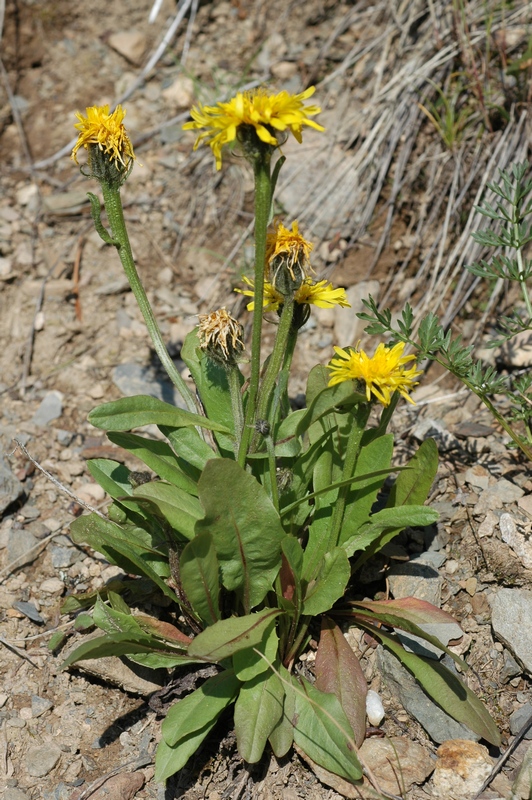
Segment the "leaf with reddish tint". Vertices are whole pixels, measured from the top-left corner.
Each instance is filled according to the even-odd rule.
[[[262,640],[266,630],[274,618],[281,613],[279,609],[267,609],[241,617],[233,617],[219,621],[202,632],[193,640],[188,649],[188,654],[192,657],[198,657],[210,661],[219,662],[239,651],[252,647],[256,647]]]
[[[219,577],[219,565],[212,536],[207,530],[197,534],[183,549],[180,559],[180,577],[183,590],[194,611],[206,625],[213,625],[221,616],[219,605],[220,586]]]
[[[480,736],[495,746],[500,746],[500,735],[494,721],[482,702],[472,690],[453,673],[438,661],[408,652],[394,635],[380,630],[373,632],[381,641],[384,646],[391,651],[414,676],[424,690],[446,713],[459,722],[463,723]]]
[[[188,645],[193,640],[175,626],[169,623],[144,614],[136,614],[134,617],[135,621],[139,623],[140,627],[148,633],[161,638],[171,641],[179,642]]]
[[[365,738],[366,704],[367,684],[358,659],[347,642],[340,628],[330,618],[325,616],[322,620],[320,639],[315,662],[316,688],[324,692],[333,693],[340,702],[353,729],[357,746],[361,745]]]

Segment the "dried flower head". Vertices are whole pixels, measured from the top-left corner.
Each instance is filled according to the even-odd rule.
[[[112,113],[109,113],[109,105],[86,107],[86,118],[79,112],[75,113],[79,121],[74,127],[79,130],[78,140],[73,149],[71,157],[77,163],[77,152],[81,146],[88,150],[91,145],[97,145],[100,151],[109,156],[109,161],[120,162],[121,166],[127,169],[135,158],[132,144],[127,134],[123,121],[126,113],[119,104]]]
[[[224,307],[207,315],[198,315],[199,323],[198,335],[201,347],[214,360],[227,365],[234,365],[244,349],[243,338],[243,329],[239,322],[230,315]]]
[[[242,126],[253,128],[260,141],[273,147],[278,147],[280,143],[277,137],[278,132],[290,131],[298,142],[302,142],[302,126],[306,125],[323,132],[323,127],[309,118],[322,110],[317,106],[304,106],[304,101],[314,93],[316,87],[310,87],[306,91],[295,95],[285,91],[271,95],[263,88],[240,93],[228,102],[221,102],[214,106],[198,106],[191,109],[192,122],[188,122],[182,127],[186,130],[205,130],[198,136],[194,145],[194,150],[205,140],[210,146],[215,157],[217,170],[221,168],[223,145],[234,142],[237,137],[237,130]]]
[[[329,387],[347,380],[360,381],[366,383],[366,396],[369,403],[372,394],[385,406],[389,405],[395,391],[399,392],[404,399],[413,404],[415,404],[407,392],[419,383],[415,379],[423,372],[414,365],[407,369],[405,365],[415,359],[414,355],[403,356],[404,342],[400,342],[392,347],[388,347],[384,344],[379,344],[373,357],[369,357],[363,350],[334,348],[337,357],[332,359],[328,366],[331,371]]]

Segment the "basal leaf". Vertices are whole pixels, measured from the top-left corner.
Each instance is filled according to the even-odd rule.
[[[191,734],[201,730],[221,713],[236,697],[240,687],[240,683],[235,676],[232,669],[226,669],[207,679],[198,689],[179,700],[169,709],[160,729],[164,740],[169,746],[174,746]]]
[[[90,412],[88,419],[97,428],[112,431],[127,431],[150,424],[170,426],[175,428],[195,426],[227,434],[232,433],[227,427],[214,422],[203,416],[184,410],[153,397],[146,395],[137,395],[120,399],[99,406]]]
[[[110,459],[89,459],[87,462],[87,468],[99,485],[114,499],[132,494],[132,487],[129,478],[130,471],[125,465]]]
[[[150,439],[133,433],[109,432],[107,437],[110,441],[123,448],[134,455],[157,474],[160,478],[189,493],[197,496],[197,484],[180,469],[178,460],[170,445],[163,441]]]
[[[318,764],[331,772],[351,781],[359,780],[362,776],[362,770],[356,754],[353,731],[339,702],[334,695],[321,692],[303,678],[299,683],[295,682],[294,742]]]
[[[406,527],[422,527],[433,524],[440,517],[437,511],[426,506],[406,505],[393,508],[385,508],[372,515],[369,523],[362,528],[359,532],[345,542],[343,546],[348,556],[352,556],[355,552],[363,551],[352,568],[357,569],[366,561]]]
[[[148,503],[150,507],[154,507],[173,529],[185,539],[191,540],[194,536],[194,531],[197,520],[201,518],[203,511],[198,499],[179,488],[170,484],[159,481],[152,481],[136,487],[133,491],[133,497],[141,503]]]
[[[228,590],[237,592],[247,613],[259,604],[270,590],[281,565],[280,544],[284,534],[279,515],[265,491],[255,478],[244,470],[234,461],[227,459],[213,459],[207,463],[198,484],[200,500],[205,510],[205,517],[196,524],[196,532],[209,531],[213,537],[222,572],[223,584]]]
[[[282,683],[273,671],[268,674],[262,673],[254,679],[245,683],[241,688],[235,705],[234,722],[239,754],[247,763],[255,763],[260,760],[269,736],[283,714],[284,696],[284,691]]]
[[[372,634],[380,639],[383,645],[392,652],[413,675],[428,695],[448,714],[459,722],[463,723],[480,736],[496,746],[500,746],[500,735],[494,722],[482,702],[473,691],[454,674],[438,661],[417,655],[404,649],[396,637],[381,630],[372,629]]]
[[[212,625],[221,617],[219,605],[220,586],[219,581],[219,565],[214,546],[213,538],[209,531],[203,531],[195,536],[186,546],[183,550],[180,559],[180,574],[183,590],[193,609],[200,619],[207,625]]]
[[[330,617],[323,616],[318,650],[316,654],[315,669],[316,680],[315,685],[320,691],[334,694],[339,701],[353,730],[356,744],[360,746],[364,740],[366,729],[366,705],[367,683],[359,661],[336,623]]]
[[[280,610],[267,608],[259,612],[240,617],[233,617],[219,621],[202,632],[193,640],[188,650],[190,656],[196,657],[215,662],[222,661],[240,650],[258,646],[272,620],[280,614]]]
[[[294,735],[294,730],[293,726],[295,715],[295,693],[292,684],[292,678],[284,666],[279,665],[278,672],[284,688],[283,712],[281,717],[269,736],[269,740],[276,758],[282,758],[288,753],[292,746]]]
[[[196,484],[207,461],[220,456],[216,449],[216,451],[201,437],[196,428],[174,428],[164,425],[159,425],[158,427],[162,434],[167,437],[178,459],[179,466]]]
[[[437,472],[438,464],[438,452],[436,444],[432,438],[425,439],[415,454],[408,463],[408,469],[400,473],[391,489],[387,504],[388,508],[405,505],[421,505],[425,502]]]
[[[351,574],[351,568],[344,548],[337,547],[324,555],[321,567],[315,580],[309,583],[303,603],[302,614],[312,616],[328,611],[339,598],[343,596]]]
[[[269,669],[269,663],[274,663],[278,654],[279,641],[274,622],[265,631],[262,640],[260,644],[245,650],[240,650],[234,653],[232,661],[234,670],[236,675],[241,682],[252,680]]]
[[[162,645],[158,648],[154,647],[151,637],[144,635],[135,636],[131,633],[114,633],[101,636],[86,641],[69,654],[61,666],[63,668],[82,660],[111,656],[128,656],[146,653],[147,654],[155,653],[160,654],[167,652],[171,654],[173,665],[193,663],[196,659],[165,649]]]

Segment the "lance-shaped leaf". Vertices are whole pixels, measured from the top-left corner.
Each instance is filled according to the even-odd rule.
[[[311,616],[328,611],[339,598],[343,596],[351,573],[350,565],[344,549],[340,547],[336,547],[324,556],[321,567],[315,580],[309,584],[303,603],[302,614]]]
[[[281,758],[285,756],[291,748],[293,743],[294,733],[293,723],[295,715],[295,692],[293,686],[293,681],[290,675],[284,666],[279,665],[278,672],[279,677],[283,684],[284,690],[283,713],[277,724],[272,731],[269,738],[272,749],[277,758]]]
[[[91,459],[87,461],[87,467],[94,478],[98,483],[109,495],[115,499],[132,493],[132,487],[129,478],[130,471],[127,467],[120,463],[110,459]]]
[[[336,696],[345,712],[353,730],[356,744],[360,746],[364,740],[366,727],[366,704],[367,684],[359,661],[352,649],[347,642],[341,630],[332,619],[324,616],[322,620],[320,639],[315,662],[316,688],[323,692],[329,692]]]
[[[281,565],[280,543],[284,533],[277,511],[263,488],[253,476],[243,470],[236,462],[229,459],[213,459],[207,463],[198,484],[200,501],[205,509],[205,517],[196,524],[196,533],[207,530],[212,534],[221,568],[224,586],[229,590],[238,592],[246,613],[259,604],[270,590]]]
[[[268,738],[283,714],[284,692],[282,683],[274,672],[270,672],[269,676],[263,673],[251,681],[246,682],[241,688],[235,705],[234,722],[239,754],[246,761],[250,763],[256,763],[262,756]]]
[[[199,617],[206,625],[212,625],[220,619],[219,596],[220,591],[219,580],[219,566],[212,536],[207,530],[195,536],[184,548],[180,560],[180,575],[182,587],[188,600]]]
[[[160,478],[189,493],[197,496],[197,484],[181,470],[177,456],[167,442],[150,439],[132,433],[108,432],[108,439],[134,455],[157,474]]]
[[[155,768],[155,777],[157,781],[162,782],[182,768],[195,752],[214,726],[224,710],[237,696],[239,684],[231,670],[226,670],[218,675],[208,679],[199,689],[181,700],[170,709],[162,725],[163,738],[157,749]]]
[[[438,464],[438,452],[436,444],[433,439],[428,438],[422,443],[417,451],[408,463],[408,469],[400,473],[391,489],[387,503],[387,507],[391,508],[395,506],[408,505],[421,505],[425,502],[437,472]]]
[[[190,656],[196,657],[215,662],[222,661],[237,652],[252,647],[256,647],[262,640],[266,630],[273,619],[282,612],[278,609],[271,609],[267,608],[259,612],[240,617],[233,617],[219,621],[202,632],[193,640],[189,647],[188,652]]]
[[[61,669],[82,660],[112,656],[128,656],[132,660],[136,660],[136,656],[143,654],[157,656],[159,661],[157,665],[169,668],[184,664],[196,663],[203,659],[194,658],[165,646],[148,635],[138,635],[129,632],[108,634],[88,640],[72,651],[61,665]],[[152,662],[149,666],[156,666]]]
[[[269,664],[275,662],[278,652],[279,644],[279,640],[275,626],[275,620],[266,631],[261,642],[258,646],[235,652],[232,661],[235,674],[242,683],[252,680],[269,669]]]
[[[435,510],[425,506],[411,505],[406,505],[393,508],[385,508],[372,515],[370,522],[357,533],[343,544],[348,556],[352,556],[355,552],[364,551],[358,558],[353,567],[355,571],[366,561],[406,527],[422,527],[432,524],[438,520],[440,514]]]
[[[361,626],[370,631],[371,635],[379,639],[386,648],[390,650],[413,675],[428,695],[448,714],[459,722],[463,723],[480,736],[496,746],[500,746],[501,738],[494,721],[481,701],[474,692],[453,673],[438,661],[406,651],[396,637],[379,629],[361,624]]]
[[[134,488],[133,496],[141,506],[147,506],[155,509],[170,525],[176,531],[186,539],[192,539],[194,535],[194,528],[197,521],[202,515],[202,510],[198,499],[175,486],[158,481],[152,481]]]
[[[332,694],[321,692],[304,679],[299,683],[294,681],[295,703],[294,730],[294,742],[315,762],[326,769],[351,781],[359,780],[362,776],[362,769],[357,758],[353,732],[346,716],[337,698]]]
[[[88,419],[97,428],[113,431],[125,431],[151,424],[162,425],[175,428],[197,426],[227,434],[231,433],[227,427],[212,421],[205,417],[179,408],[156,398],[146,395],[137,395],[120,399],[99,406],[90,412]]]

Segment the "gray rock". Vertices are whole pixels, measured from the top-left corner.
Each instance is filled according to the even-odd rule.
[[[502,669],[500,673],[500,680],[504,683],[515,676],[521,674],[522,669],[509,652],[506,649],[504,652],[504,663]]]
[[[45,621],[38,611],[34,604],[29,602],[23,601],[18,601],[13,603],[13,608],[24,614],[27,618],[34,622],[38,624],[44,624]]]
[[[406,649],[417,654],[438,659],[442,656],[443,651],[420,637],[401,631],[397,631],[397,634]],[[464,634],[458,623],[451,623],[432,623],[424,624],[419,626],[424,632],[436,638],[444,645],[448,645],[451,640],[461,639]]]
[[[517,735],[523,726],[529,722],[532,716],[532,703],[526,703],[511,714],[509,719],[510,729],[512,734]],[[532,725],[526,733],[524,738],[528,740],[532,740]]]
[[[6,789],[3,795],[3,800],[29,800],[28,796],[25,792],[18,788],[13,787]]]
[[[44,427],[52,421],[61,417],[63,408],[62,407],[62,401],[63,395],[57,391],[50,391],[44,397],[32,418],[33,425]]]
[[[439,452],[447,452],[453,450],[461,449],[460,443],[457,437],[450,432],[441,421],[427,418],[420,421],[412,431],[414,438],[421,442],[428,438],[432,438],[437,442]]]
[[[477,741],[480,737],[448,715],[425,694],[411,674],[400,663],[395,657],[380,645],[377,649],[377,662],[386,684],[392,693],[396,696],[403,706],[423,727],[431,738],[439,744],[450,739],[469,739]]]
[[[21,528],[15,528],[14,526],[9,530],[7,542],[7,553],[8,563],[16,562],[20,566],[30,561],[33,557],[35,551],[31,552],[38,543],[38,539],[33,536],[27,529]]]
[[[23,494],[24,488],[21,482],[13,474],[9,464],[0,454],[0,515],[14,502]]]
[[[53,567],[57,569],[67,568],[78,561],[81,557],[79,552],[74,547],[64,547],[53,545],[51,548],[51,559]]]
[[[532,591],[521,589],[502,588],[489,597],[492,610],[492,626],[495,634],[512,653],[528,672],[532,674],[532,631],[530,627],[530,621],[532,617]]]
[[[434,567],[417,558],[412,558],[409,562],[392,567],[388,574],[390,588],[395,598],[414,597],[427,601],[439,607],[441,600],[441,591],[443,583],[443,579]]]
[[[112,376],[113,382],[124,396],[143,395],[148,395],[173,404],[181,408],[185,407],[184,401],[169,380],[160,377],[153,368],[131,363],[117,365],[113,371]]]
[[[480,496],[479,500],[473,510],[473,515],[478,516],[485,515],[489,510],[500,509],[505,504],[517,502],[525,493],[522,489],[504,478],[500,478],[496,484],[487,488]]]
[[[40,716],[48,710],[52,708],[53,704],[50,700],[41,697],[36,695],[31,695],[31,705],[32,717],[36,718]]]
[[[30,776],[35,777],[42,777],[48,774],[55,767],[59,760],[61,755],[61,750],[53,742],[49,742],[41,745],[34,745],[29,748],[26,754],[26,769]]]

